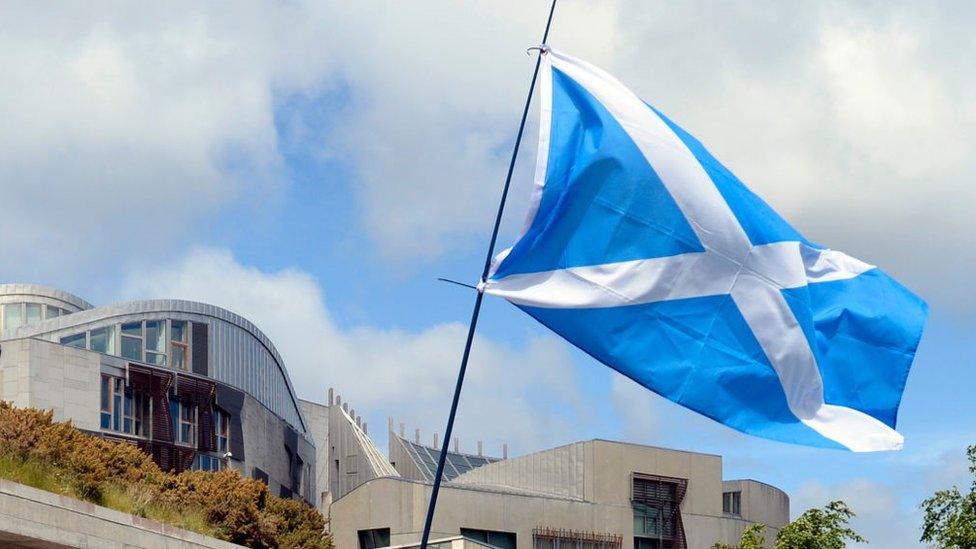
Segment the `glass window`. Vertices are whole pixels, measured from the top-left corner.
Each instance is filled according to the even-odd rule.
[[[223,456],[229,451],[229,415],[219,408],[214,407],[214,421],[216,432],[217,452]]]
[[[119,378],[112,378],[112,430],[117,431],[122,431],[122,404],[124,389],[123,380]]]
[[[134,419],[133,408],[133,398],[131,393],[123,395],[123,423],[122,432],[129,433],[133,432]]]
[[[465,528],[460,528],[460,534],[464,537],[476,541],[484,542],[490,546],[502,549],[516,549],[516,534],[511,532],[503,532],[484,530]]]
[[[173,367],[185,371],[190,369],[187,321],[177,321],[175,320],[171,322],[171,339],[170,354]]]
[[[4,318],[4,329],[11,329],[19,327],[23,325],[23,310],[22,303],[8,303],[3,306]]]
[[[95,329],[90,332],[90,350],[105,354],[115,355],[115,326],[109,326],[103,328]]]
[[[733,492],[727,492],[723,493],[723,512],[728,514],[741,515],[741,491],[735,491]]]
[[[146,351],[165,352],[165,321],[159,320],[154,321],[145,321],[145,329]]]
[[[390,546],[390,528],[376,528],[378,529],[358,530],[359,546],[360,549],[374,549]]]
[[[174,435],[175,441],[181,444],[195,446],[197,443],[197,410],[196,406],[179,402],[175,398],[171,397],[170,402],[170,411],[173,419]]]
[[[84,349],[87,347],[86,342],[86,333],[81,333],[63,337],[59,340],[62,345]]]
[[[171,421],[171,427],[174,440],[178,440],[179,427],[180,407],[179,403],[172,394],[170,395],[169,404],[169,409]]]
[[[65,313],[59,308],[48,304],[45,308],[46,312],[44,317],[47,319],[55,318],[63,315]]]
[[[162,366],[166,366],[166,356],[165,354],[147,351],[145,360],[147,363]]]
[[[102,429],[133,435],[145,437],[149,436],[151,417],[151,398],[145,393],[127,388],[124,379],[112,376],[103,375],[101,385],[101,406],[100,425]]]
[[[111,404],[111,377],[103,375],[101,379],[101,415],[100,424],[102,429],[110,429],[111,423],[111,415],[112,411]]]
[[[26,303],[26,323],[29,325],[41,322],[42,318],[42,305],[37,303]]]
[[[180,321],[174,320],[171,322],[172,338],[171,336],[172,341],[186,343],[187,341],[187,334],[186,321]]]
[[[142,349],[143,345],[142,340],[142,322],[128,323],[121,325],[121,353],[122,357],[132,360],[143,361]]]
[[[213,472],[223,469],[225,465],[222,459],[211,455],[201,453],[197,453],[191,466],[192,469],[196,470]]]
[[[151,433],[151,396],[142,392],[134,392],[135,407],[134,426],[133,434],[145,437],[150,437]]]
[[[633,502],[634,516],[634,534],[638,536],[658,536],[661,531],[661,522],[663,517],[658,507],[642,503]]]

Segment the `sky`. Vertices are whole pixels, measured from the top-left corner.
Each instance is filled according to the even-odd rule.
[[[549,6],[544,0],[472,2],[254,1],[231,3],[4,2],[0,8],[0,252],[0,280],[57,285],[100,305],[123,299],[186,298],[217,304],[248,317],[276,342],[300,397],[321,401],[332,386],[364,417],[382,447],[387,416],[430,439],[443,430],[474,295],[468,289],[435,281],[441,276],[472,283],[478,278],[534,60],[525,50],[539,42]],[[854,526],[877,547],[918,547],[921,499],[936,489],[968,482],[963,449],[975,441],[976,295],[969,287],[976,261],[976,185],[976,44],[970,34],[976,6],[969,2],[670,2],[561,0],[548,43],[608,70],[690,132],[810,239],[880,266],[929,301],[931,312],[898,417],[906,448],[895,453],[858,454],[791,446],[739,434],[662,399],[596,363],[502,300],[486,299],[456,425],[462,448],[471,451],[479,439],[495,455],[506,442],[511,456],[595,436],[721,454],[726,478],[754,477],[789,491],[794,514],[842,497],[859,513]],[[532,110],[499,240],[506,247],[516,237],[527,208],[538,126]]]

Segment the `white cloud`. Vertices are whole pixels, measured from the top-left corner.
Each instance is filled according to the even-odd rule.
[[[441,432],[449,407],[467,327],[459,323],[444,324],[418,331],[364,327],[340,329],[329,314],[321,288],[308,274],[294,268],[271,273],[239,264],[228,251],[199,248],[168,267],[129,274],[120,293],[123,298],[169,297],[202,301],[222,306],[248,318],[267,334],[281,353],[299,396],[323,402],[328,387],[335,387],[361,416],[370,418],[378,442],[386,444],[382,434],[387,414],[423,430],[426,443],[434,430]],[[480,336],[476,337],[457,422],[457,432],[467,449],[472,451],[476,437],[497,445],[504,441],[512,442],[512,450],[533,450],[570,439],[584,420],[580,393],[566,347],[553,337],[533,338],[523,347],[515,347]],[[580,403],[562,407],[561,413],[552,413],[552,403]]]
[[[0,35],[0,119],[0,178],[3,193],[0,254],[32,257],[35,268],[8,266],[8,274],[32,279],[66,263],[92,270],[109,256],[107,242],[121,236],[130,242],[124,259],[154,257],[187,241],[186,229],[257,185],[274,190],[282,181],[275,121],[275,97],[324,98],[327,90],[342,89],[324,133],[313,133],[306,149],[351,163],[356,212],[374,243],[390,257],[415,260],[466,247],[490,225],[533,60],[521,50],[539,39],[548,4],[501,1],[488,3],[246,2],[227,8],[195,4],[85,6],[48,9],[33,3],[4,5],[1,20],[18,22]],[[976,264],[976,230],[967,206],[976,200],[976,161],[968,152],[976,127],[973,45],[965,21],[973,5],[885,4],[828,3],[804,5],[662,4],[622,1],[595,3],[564,1],[557,8],[550,43],[606,67],[695,133],[737,173],[813,238],[886,267],[931,298],[971,306],[965,273]],[[507,235],[519,225],[533,156],[534,133],[530,128],[512,197]]]
[[[514,0],[469,3],[413,2],[405,10],[368,3],[336,2],[328,9],[345,23],[327,41],[343,60],[341,72],[356,98],[338,124],[334,136],[356,165],[365,226],[386,254],[400,259],[439,255],[460,245],[457,236],[481,235],[491,225],[534,61],[522,51],[540,40],[546,14],[546,3],[527,3]],[[587,43],[591,50],[610,52],[617,44],[615,3],[586,4],[568,1],[558,7],[558,27],[580,29],[576,43]],[[534,153],[534,133],[530,130],[526,135],[520,182],[524,184]],[[519,185],[512,196],[515,211],[527,201],[526,185]]]
[[[310,47],[324,22],[298,4],[240,3],[233,7],[190,3],[158,5],[130,4],[44,6],[38,3],[5,3],[0,12],[5,27],[0,36],[0,120],[0,181],[2,200],[0,255],[32,260],[5,264],[6,275],[35,279],[64,278],[57,268],[90,269],[109,260],[155,257],[178,248],[190,223],[215,212],[224,204],[259,187],[272,194],[279,181],[273,110],[276,89],[303,89],[322,82],[328,66],[328,56]]]

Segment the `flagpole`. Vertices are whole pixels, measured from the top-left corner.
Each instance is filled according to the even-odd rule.
[[[445,443],[440,452],[439,458],[430,500],[428,507],[420,549],[427,549],[434,514],[446,460],[448,443],[451,439],[457,408],[483,298],[483,286],[479,284],[470,322],[448,420],[443,439]],[[487,279],[493,256],[502,217],[507,198],[516,161],[541,62],[544,51],[540,50],[534,70],[524,107],[507,174],[495,219],[481,279],[482,284]],[[552,0],[541,45],[547,44],[549,33],[557,0]]]

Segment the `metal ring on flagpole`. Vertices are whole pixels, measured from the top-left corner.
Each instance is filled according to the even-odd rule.
[[[549,52],[550,48],[547,44],[543,44],[527,48],[526,53],[528,55],[530,55],[530,52],[534,50],[538,50],[541,55],[545,54]]]

